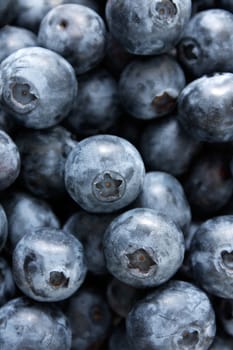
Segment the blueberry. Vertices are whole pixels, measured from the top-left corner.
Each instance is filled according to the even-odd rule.
[[[229,159],[228,155],[221,152],[216,152],[211,149],[209,150],[199,155],[199,156],[192,165],[184,183],[184,186],[187,196],[189,202],[195,212],[202,216],[213,214],[225,206],[230,199],[233,193],[233,181],[230,169]]]
[[[180,126],[177,120],[177,115],[173,115],[148,124],[141,135],[141,153],[145,163],[150,170],[158,170],[167,172],[173,175],[181,175],[187,170],[194,156],[200,150],[200,143],[194,139],[191,138]]]
[[[135,60],[126,67],[121,76],[119,84],[119,88],[120,98],[123,106],[128,113],[133,116],[140,119],[151,119],[169,114],[175,109],[177,97],[185,85],[185,79],[183,71],[173,57],[167,55],[163,55],[158,57],[149,58],[145,60],[139,59]]]
[[[11,185],[15,181],[19,174],[21,165],[19,152],[17,147],[16,145],[10,137],[10,136],[3,131],[0,130],[0,158],[1,162],[0,171],[0,191],[5,189]]]
[[[233,348],[233,271],[233,156],[233,105],[232,24],[233,0],[134,0],[37,0],[5,0],[0,3],[0,350],[127,350],[209,350]],[[215,317],[210,299],[216,311],[218,327],[215,335]],[[25,297],[8,302],[21,294]],[[63,313],[52,304],[57,303]]]
[[[0,251],[2,250],[5,245],[7,239],[8,233],[8,222],[6,214],[1,204],[0,205]]]
[[[140,298],[141,294],[141,290],[139,290],[116,279],[117,278],[112,278],[107,287],[107,300],[109,305],[114,312],[121,317],[125,318],[137,300]]]
[[[192,241],[191,248],[190,262],[192,267],[193,275],[198,283],[209,293],[220,297],[228,299],[232,298],[233,288],[233,273],[232,275],[233,267],[233,215],[228,215],[226,216],[215,217],[203,223],[196,232]]]
[[[113,214],[101,215],[100,214],[96,215],[88,213],[85,211],[79,211],[71,216],[64,225],[63,229],[64,231],[74,235],[82,243],[84,247],[88,270],[97,275],[106,274],[107,270],[105,264],[102,243],[103,236],[106,229],[111,222],[115,217]]]
[[[10,55],[1,63],[0,70],[0,82],[1,86],[0,93],[0,101],[3,107],[14,116],[15,119],[22,125],[30,128],[41,129],[50,127],[57,124],[67,116],[71,109],[77,94],[77,83],[74,71],[69,63],[56,53],[44,48],[36,47],[29,47],[18,50]]]
[[[95,0],[55,0],[57,1],[51,0],[40,0],[35,2],[30,0],[17,0],[18,4],[18,8],[17,13],[16,22],[18,26],[27,28],[37,32],[40,24],[44,16],[52,9],[56,6],[66,3],[73,3],[82,5],[87,6],[97,11],[99,7]]]
[[[85,350],[94,349],[98,350],[107,336],[110,328],[112,319],[110,311],[108,306],[105,300],[101,294],[94,289],[83,289],[71,298],[70,297],[67,313],[68,318],[70,321],[72,332],[72,349]]]
[[[23,236],[16,246],[13,255],[13,273],[16,284],[26,295],[35,300],[40,301],[58,301],[63,300],[69,297],[80,287],[84,280],[86,272],[86,266],[84,258],[84,254],[82,245],[74,236],[59,230],[52,228],[37,228]]]
[[[0,338],[1,350],[16,350],[20,349],[27,350],[42,350],[46,349],[55,350],[71,350],[71,330],[67,319],[63,313],[55,306],[36,303],[26,298],[22,297],[10,301],[1,308],[0,309]]]
[[[186,86],[180,94],[178,104],[179,108],[178,119],[188,133],[196,139],[209,142],[225,142],[233,140],[233,111],[232,107],[233,93],[233,73],[223,73],[210,76],[205,76],[193,81]]]
[[[233,72],[233,64],[231,58],[233,54],[233,14],[227,11],[218,9],[210,9],[212,10],[203,11],[197,14],[191,19],[186,27],[179,45],[179,57],[184,66],[195,76],[198,77],[208,73],[219,72]]]
[[[111,274],[121,281],[129,285],[139,288],[157,286],[169,280],[175,273],[181,265],[184,257],[184,238],[181,231],[170,218],[155,211],[150,209],[143,208],[141,209],[135,209],[127,211],[114,219],[106,231],[103,242],[106,265]]]
[[[6,198],[3,202],[4,207],[7,215],[8,221],[8,225],[9,237],[12,247],[14,248],[20,239],[27,233],[39,227],[48,227],[59,228],[60,224],[58,219],[55,215],[48,203],[42,200],[23,192],[15,192],[10,195],[6,195]]]
[[[46,198],[58,197],[65,193],[64,176],[64,169],[66,160],[71,150],[75,147],[76,143],[72,138],[72,135],[67,130],[60,126],[41,131],[25,131],[18,134],[16,141],[21,155],[22,165],[20,176],[20,180],[25,187],[34,194],[41,197]]]
[[[37,46],[37,39],[36,35],[32,32],[26,29],[8,25],[0,29],[0,62],[1,62],[11,54],[16,51],[22,48],[29,47]]]
[[[124,46],[126,50],[134,54],[145,55],[153,55],[168,52],[179,40],[183,30],[189,19],[191,12],[191,0],[144,0],[143,2],[139,0],[132,1],[118,0],[108,0],[106,8],[106,17],[110,31],[115,38]]]
[[[116,82],[106,70],[102,69],[101,70],[93,71],[84,75],[79,78],[79,93],[71,112],[66,120],[69,127],[76,133],[82,135],[88,135],[88,136],[106,131],[115,124],[120,113],[118,93],[118,87]]]
[[[80,142],[70,154],[67,160],[65,170],[65,181],[67,190],[71,197],[84,209],[90,212],[97,213],[112,212],[128,205],[135,199],[141,190],[144,177],[144,165],[140,155],[134,146],[124,139],[116,136],[106,135],[100,135],[87,138]]]
[[[142,190],[137,199],[136,204],[139,207],[145,208],[149,208],[166,215],[172,219],[185,232],[189,227],[191,219],[191,213],[190,208],[188,203],[182,186],[176,178],[171,175],[167,173],[161,172],[150,172],[146,174]]]
[[[195,286],[189,283],[180,281],[171,281],[166,285],[153,292],[136,304],[128,315],[126,324],[128,337],[137,350],[144,350],[148,349],[152,350],[157,349],[166,350],[170,349],[177,350],[207,350],[213,341],[215,334],[215,315],[209,300],[206,294]]]
[[[12,275],[12,271],[6,260],[4,258],[0,258],[0,306],[2,306],[10,299],[15,296],[15,285],[14,280]],[[1,340],[0,343],[1,345]]]
[[[38,36],[38,40],[40,45],[56,52],[65,57],[73,66],[77,74],[83,74],[96,66],[104,58],[106,47],[106,30],[104,22],[100,16],[95,11],[85,6],[73,4],[64,4],[66,5],[57,6],[48,13],[43,19],[40,25]]]

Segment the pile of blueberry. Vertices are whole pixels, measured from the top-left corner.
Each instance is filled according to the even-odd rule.
[[[233,0],[1,0],[0,8],[0,350],[233,350]]]

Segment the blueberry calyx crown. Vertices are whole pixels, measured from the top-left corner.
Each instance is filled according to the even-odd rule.
[[[164,113],[164,112],[172,110],[175,107],[176,103],[176,99],[169,94],[169,93],[165,91],[160,95],[156,95],[152,102],[152,104],[158,114]]]
[[[35,100],[36,100],[36,96],[30,91],[30,87],[27,83],[23,84],[17,83],[12,86],[12,91],[14,99],[19,103],[23,105],[26,105],[30,103]]]
[[[191,346],[193,348],[198,344],[199,340],[199,332],[196,330],[190,329],[192,330],[184,330],[181,335],[177,343],[181,349],[190,349]]]
[[[125,181],[123,177],[118,173],[113,171],[106,171],[102,173],[97,175],[93,182],[93,192],[96,198],[102,202],[111,202],[119,200],[124,195],[126,187]]]
[[[173,1],[171,0],[162,0],[156,4],[156,8],[157,18],[158,16],[159,20],[169,22],[173,21],[173,20],[177,13],[177,8]]]
[[[69,278],[66,277],[63,272],[57,271],[52,271],[51,273],[50,271],[50,276],[49,281],[50,285],[54,287],[55,288],[66,287],[67,289],[69,282]]]
[[[148,273],[152,267],[156,267],[157,264],[156,263],[144,249],[139,249],[130,254],[127,254],[128,262],[129,260],[128,267],[131,269],[137,269],[142,273]]]
[[[201,50],[199,45],[194,39],[188,38],[184,38],[181,42],[178,48],[179,52],[179,57],[180,55],[181,60],[185,61],[189,63],[196,63],[201,57]]]
[[[231,252],[223,251],[221,254],[222,262],[224,266],[228,269],[233,270],[233,252]]]
[[[3,103],[7,106],[11,108],[16,112],[21,114],[25,114],[30,112],[34,110],[38,104],[39,100],[34,91],[35,89],[28,83],[24,81],[20,78],[16,78],[7,85],[4,87],[3,94]]]

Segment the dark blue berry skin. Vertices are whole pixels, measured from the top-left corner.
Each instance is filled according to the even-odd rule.
[[[0,338],[1,350],[21,350],[19,349],[42,350],[46,349],[55,350],[71,350],[71,331],[69,323],[66,317],[59,309],[52,305],[48,305],[36,303],[24,297],[22,297],[10,301],[1,308],[0,309],[0,318],[1,322],[0,327]]]
[[[84,255],[83,246],[74,236],[57,229],[51,228],[37,228],[23,236],[23,237],[18,243],[13,253],[13,273],[16,284],[21,290],[25,294],[34,300],[46,302],[57,301],[63,300],[71,296],[83,283],[86,273],[86,265]]]
[[[136,206],[143,208],[149,208],[166,215],[171,219],[184,231],[188,230],[191,220],[191,211],[182,186],[178,180],[173,176],[167,173],[163,172],[149,172],[146,173],[144,182],[142,190],[138,197],[136,201]]]
[[[137,0],[133,1],[127,0],[108,0],[106,8],[106,17],[110,31],[115,38],[124,46],[126,50],[134,54],[143,55],[155,55],[170,51],[180,39],[182,32],[190,17],[191,11],[191,0],[164,0],[152,0],[154,1],[147,0],[143,1]]]
[[[191,246],[190,260],[194,277],[201,286],[204,289],[209,293],[220,297],[228,299],[232,298],[233,290],[233,277],[232,272],[233,266],[232,262],[233,250],[233,218],[232,214],[227,216],[215,217],[203,223],[196,232],[192,241]]]
[[[0,306],[2,306],[10,299],[14,297],[15,293],[15,285],[14,280],[12,275],[12,271],[5,259],[1,258],[0,259]],[[0,343],[1,345],[1,341]]]
[[[141,288],[157,286],[169,280],[175,273],[181,265],[184,257],[184,237],[181,231],[170,218],[155,211],[150,209],[143,208],[141,209],[135,209],[127,211],[116,218],[110,225],[105,233],[103,243],[106,265],[110,273],[122,282],[137,288]]]
[[[194,76],[199,77],[205,74],[216,72],[233,72],[233,64],[232,60],[233,50],[233,14],[227,11],[218,9],[211,9],[213,10],[202,11],[194,16],[189,22],[186,27],[179,45],[179,57],[181,62]]]
[[[233,303],[232,299],[220,299],[216,305],[216,310],[218,318],[225,332],[231,336],[233,336]]]
[[[8,25],[0,29],[0,62],[1,62],[11,54],[16,51],[22,48],[29,47],[37,46],[37,39],[36,35],[32,32],[26,29]]]
[[[91,8],[96,11],[98,11],[98,6],[95,0],[55,0],[57,1],[51,0],[42,0],[35,2],[28,0],[18,0],[18,8],[17,13],[16,22],[18,26],[27,28],[37,32],[40,24],[45,15],[52,9],[57,6],[62,4],[69,3],[73,3],[82,5],[87,6]]]
[[[20,179],[23,185],[31,192],[39,197],[46,198],[58,197],[65,193],[64,176],[64,169],[66,160],[69,154],[76,144],[71,135],[67,130],[59,126],[47,130],[39,131],[30,131],[21,132],[16,139],[16,144],[18,145],[22,161],[22,166],[20,175]]]
[[[122,105],[129,114],[139,119],[152,119],[166,115],[172,112],[176,105],[176,101],[179,94],[185,85],[185,76],[179,64],[171,56],[165,55],[157,57],[149,58],[145,60],[138,59],[129,64],[122,73],[119,84],[119,92]]]
[[[20,239],[27,233],[39,227],[46,227],[59,228],[60,224],[58,219],[52,210],[48,203],[29,194],[21,192],[15,192],[10,195],[6,195],[6,199],[2,201],[6,212],[8,221],[8,236],[12,247],[14,248]]]
[[[5,0],[0,2],[0,26],[3,26],[12,22],[12,21],[15,17],[17,13],[18,3],[14,0]]]
[[[117,278],[112,278],[107,287],[107,291],[106,294],[108,303],[111,308],[115,313],[121,317],[126,318],[126,317],[131,309],[135,303],[139,298],[141,295],[141,290],[139,290],[116,279]]]
[[[179,97],[178,104],[179,109],[178,118],[182,125],[189,134],[198,140],[210,142],[224,142],[233,141],[233,111],[232,107],[233,93],[233,73],[223,73],[221,74],[216,74],[213,76],[204,76],[191,82],[184,88]]]
[[[163,118],[147,125],[141,136],[140,146],[142,157],[149,170],[157,170],[164,171],[176,176],[186,172],[194,156],[200,150],[200,143],[189,136],[180,126],[177,120],[177,115],[173,115],[169,117]]]
[[[88,213],[85,211],[79,211],[71,216],[64,225],[63,229],[64,231],[74,235],[82,243],[84,247],[87,266],[88,270],[94,274],[99,275],[107,273],[104,257],[102,245],[102,241],[104,233],[106,229],[111,222],[116,216],[112,214],[104,215],[96,215]]]
[[[202,215],[207,215],[214,214],[228,203],[233,193],[233,183],[228,156],[220,152],[215,152],[212,150],[201,154],[199,156],[192,165],[184,183],[185,192],[186,192],[189,203],[196,212]]]
[[[1,159],[0,168],[0,191],[5,189],[9,187],[15,181],[18,176],[20,172],[21,161],[20,160],[20,155],[17,147],[8,134],[1,130],[0,131],[0,161]]]
[[[0,251],[2,250],[5,245],[7,239],[8,233],[8,222],[7,217],[5,211],[0,203]]]
[[[85,6],[73,4],[64,4],[66,5],[57,6],[48,13],[43,19],[40,25],[38,36],[38,41],[40,45],[56,52],[65,57],[73,66],[77,74],[82,74],[94,68],[97,64],[101,62],[105,54],[107,41],[107,37],[106,28],[103,19],[93,10]]]
[[[117,119],[120,114],[120,110],[118,94],[118,87],[116,81],[106,70],[102,69],[82,75],[79,79],[79,93],[71,112],[66,120],[67,125],[77,134],[90,136],[96,134],[101,133],[109,129],[116,124]]]
[[[72,350],[79,350],[100,349],[101,346],[108,334],[112,319],[110,310],[104,298],[100,293],[95,290],[91,289],[82,289],[71,298],[70,298],[68,307],[67,312],[67,316],[70,322],[72,331]]]
[[[72,108],[75,99],[77,95],[77,82],[73,68],[64,58],[52,51],[39,47],[28,47],[16,51],[1,62],[0,69],[0,82],[1,86],[0,93],[0,102],[5,109],[14,116],[18,123],[28,128],[41,129],[47,128],[57,124],[66,117]]]
[[[68,157],[65,168],[65,182],[67,190],[71,197],[84,209],[90,212],[97,213],[102,213],[113,212],[126,206],[135,200],[141,190],[145,174],[144,165],[140,155],[136,148],[124,139],[116,136],[106,135],[97,135],[85,139],[77,145]]]
[[[206,294],[195,286],[189,283],[180,281],[170,281],[168,284],[153,292],[136,304],[128,315],[126,324],[128,337],[137,350],[144,350],[148,349],[153,350],[157,349],[164,350],[172,349],[175,350],[207,350],[213,341],[215,334],[215,315],[209,300]]]
[[[121,324],[114,328],[113,332],[110,337],[109,340],[108,346],[108,350],[134,350],[130,343],[129,343],[126,332],[125,326],[124,322],[123,325],[121,322]]]

